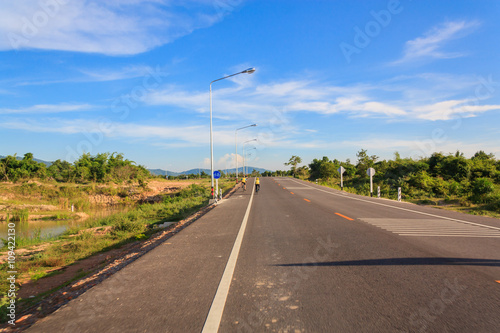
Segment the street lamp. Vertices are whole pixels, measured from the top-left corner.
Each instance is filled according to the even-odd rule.
[[[237,142],[237,131],[243,129],[250,127],[254,127],[258,125],[257,124],[254,124],[246,126],[236,129],[235,132],[235,150],[236,168],[236,183],[238,183],[238,165]]]
[[[245,145],[250,142],[255,141],[257,141],[257,139],[250,139],[252,140],[248,140],[243,143],[243,149],[245,153]],[[244,174],[246,175],[245,168],[244,170]],[[244,162],[244,169],[245,167],[245,160]]]
[[[244,173],[246,178],[247,172],[247,167],[246,163],[247,153],[247,152],[244,148]],[[258,149],[256,147],[253,147],[248,150]],[[247,155],[251,156],[251,154],[249,154]]]
[[[212,197],[213,199],[215,195],[214,192],[214,177],[213,172],[214,174],[213,157],[213,141],[212,120],[212,83],[237,75],[247,73],[247,74],[251,74],[255,72],[255,68],[249,68],[245,70],[231,75],[230,75],[214,80],[210,83],[210,149],[211,171],[211,187]]]

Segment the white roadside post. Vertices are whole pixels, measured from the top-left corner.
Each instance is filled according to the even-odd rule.
[[[217,201],[219,191],[218,186],[218,179],[219,179],[221,175],[220,170],[219,172],[218,170],[213,172],[212,177],[215,179],[216,185],[215,195],[213,199],[211,199],[211,201],[214,200],[216,203]]]
[[[380,186],[378,186],[377,191],[377,197],[380,198],[381,197],[381,193]]]
[[[340,173],[341,179],[341,189],[343,192],[343,173],[345,172],[345,168],[342,166],[340,166],[337,171]]]
[[[401,202],[401,187],[398,187],[398,202]]]
[[[367,174],[370,178],[370,195],[372,198],[373,194],[373,177],[375,173],[375,169],[373,168],[368,168],[367,173]]]

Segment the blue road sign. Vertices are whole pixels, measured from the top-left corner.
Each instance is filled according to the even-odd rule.
[[[214,179],[218,179],[222,176],[221,175],[220,171],[214,171]]]

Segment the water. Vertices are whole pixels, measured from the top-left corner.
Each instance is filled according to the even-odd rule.
[[[26,222],[16,222],[16,236],[32,237],[39,232],[42,239],[43,238],[60,235],[70,228],[79,226],[85,223],[86,219],[69,219],[65,220],[38,220]],[[103,207],[87,212],[90,218],[102,218],[117,213],[128,211],[131,207],[122,205],[117,205],[115,206]],[[0,238],[7,239],[8,229],[8,223],[4,221],[0,223]],[[2,246],[1,242],[0,246]]]

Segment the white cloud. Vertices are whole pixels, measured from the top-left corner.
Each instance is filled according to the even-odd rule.
[[[213,94],[214,118],[226,120],[245,119],[246,121],[259,123],[259,126],[283,127],[290,126],[290,112],[309,112],[324,115],[345,115],[351,117],[379,118],[402,121],[416,119],[432,121],[452,119],[456,116],[471,117],[481,113],[499,109],[497,104],[482,105],[484,101],[494,96],[490,93],[496,89],[495,83],[490,79],[480,78],[470,76],[433,73],[425,73],[416,76],[398,77],[376,84],[362,84],[341,87],[311,80],[305,81],[292,80],[288,82],[282,82],[248,85],[240,85],[214,90]],[[208,92],[190,91],[171,85],[154,91],[144,96],[143,102],[152,105],[169,105],[193,112],[204,113],[209,112],[209,99]]]
[[[186,35],[197,29],[210,26],[222,18],[219,9],[211,2],[191,0],[180,3],[164,0],[99,1],[95,0],[49,0],[45,1],[31,0],[3,2],[0,11],[0,50],[23,49],[36,49],[70,51],[90,53],[100,53],[110,55],[130,55],[142,53]]]
[[[328,85],[312,81],[291,81],[266,84],[262,85],[238,85],[234,87],[213,90],[214,118],[229,119],[242,117],[254,122],[264,119],[269,119],[269,115],[275,114],[277,108],[287,111],[305,111],[323,114],[332,114],[342,112],[356,116],[383,116],[387,117],[404,115],[405,111],[397,106],[373,100],[361,93],[375,89],[369,85],[348,87],[340,87]],[[150,93],[143,98],[144,103],[152,105],[170,105],[198,112],[209,112],[209,92],[190,92],[174,86],[169,86]]]
[[[209,129],[208,125],[191,125],[185,126],[181,125],[171,126],[113,122],[107,119],[94,120],[78,119],[44,118],[35,118],[31,119],[21,118],[13,118],[9,119],[5,119],[0,123],[0,127],[9,129],[22,130],[31,132],[46,133],[73,134],[88,134],[101,137],[137,140],[147,140],[152,144],[157,146],[172,147],[187,147],[202,146],[208,144],[209,140]],[[234,129],[228,130],[223,128],[218,130],[214,130],[214,140],[219,145],[228,145],[234,147]],[[239,140],[245,140],[245,136],[240,136]]]
[[[85,78],[81,81],[92,82],[112,81],[119,80],[128,79],[147,76],[152,74],[155,70],[149,66],[139,65],[134,66],[129,66],[116,70],[96,70],[80,69],[80,72],[84,74]]]
[[[95,106],[87,104],[66,104],[42,104],[21,108],[14,109],[10,108],[0,108],[0,114],[40,114],[55,113],[74,112],[85,111],[90,110],[95,108]]]
[[[332,114],[341,112],[343,111],[358,116],[366,117],[379,115],[380,116],[399,116],[407,114],[403,109],[392,105],[375,101],[365,101],[367,97],[356,96],[348,98],[341,97],[337,98],[335,103],[321,102],[313,102],[307,103],[301,102],[290,105],[290,110],[305,111],[310,111],[325,114]]]
[[[449,120],[458,117],[473,117],[489,111],[500,110],[500,105],[494,103],[484,104],[486,99],[494,98],[483,94],[497,88],[478,85],[482,80],[469,77],[448,75],[443,78],[438,74],[427,74],[416,77],[396,78],[377,84],[367,84],[341,87],[313,80],[269,83],[262,85],[257,82],[240,84],[239,80],[214,91],[214,139],[217,145],[234,146],[234,132],[236,128],[257,122],[258,128],[238,133],[239,144],[249,139],[258,138],[258,148],[326,148],[329,144],[318,140],[317,134],[310,130],[310,123],[299,123],[294,120],[308,113],[316,113],[325,117],[334,116],[375,118],[403,122]],[[150,91],[141,101],[147,105],[169,105],[172,114],[168,121],[179,119],[177,113],[184,111],[203,114],[203,117],[189,117],[190,124],[173,126],[171,121],[167,127],[157,123],[147,124],[132,124],[113,122],[102,134],[110,138],[123,138],[131,140],[147,140],[149,144],[161,147],[190,147],[207,145],[209,140],[208,118],[209,98],[207,91],[190,91],[174,85],[166,85]],[[99,131],[99,120],[67,119],[43,119],[34,116],[33,119],[2,119],[1,127],[28,131],[73,134]],[[94,106],[83,104],[58,104],[54,105],[38,105],[16,109],[0,109],[0,114],[46,114],[90,110]],[[418,89],[418,97],[410,101],[405,93],[411,88]],[[482,87],[480,97],[475,98],[467,95],[477,92],[477,87]],[[448,89],[446,83],[454,80],[458,81]],[[381,148],[383,144],[371,142]],[[309,95],[307,91],[315,92]]]
[[[219,160],[215,162],[215,168],[218,169],[234,169],[236,166],[236,161],[235,156],[237,156],[233,153],[229,154],[226,154],[219,159]],[[243,162],[244,162],[243,158],[244,157],[239,154],[238,155],[238,168],[241,170],[243,166]]]
[[[436,120],[449,120],[458,116],[465,118],[474,117],[478,114],[483,112],[495,110],[500,110],[500,105],[474,105],[478,101],[464,99],[466,100],[449,100],[414,108],[413,110],[416,117],[422,119],[435,121]]]
[[[48,80],[40,80],[23,78],[21,79],[14,79],[4,80],[7,84],[18,87],[21,86],[46,85],[64,83],[101,82],[122,80],[138,78],[142,77],[144,82],[148,84],[159,84],[162,80],[162,78],[168,75],[164,68],[157,66],[154,68],[150,66],[142,65],[132,65],[121,68],[115,69],[75,69],[78,73],[73,75],[73,78],[66,75],[64,79]]]
[[[455,21],[457,22],[446,22],[438,26],[434,27],[423,36],[406,42],[403,57],[392,64],[398,64],[418,60],[418,59],[431,58],[443,59],[460,57],[464,55],[463,53],[442,51],[444,46],[449,41],[463,37],[475,27],[478,26],[478,22]]]

